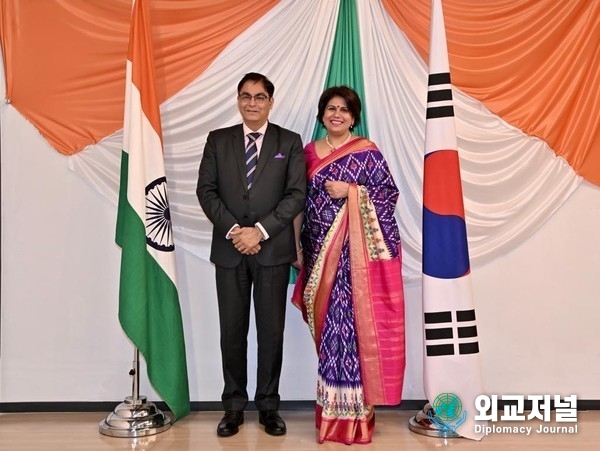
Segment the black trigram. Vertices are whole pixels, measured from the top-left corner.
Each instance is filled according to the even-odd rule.
[[[477,337],[477,328],[475,322],[475,309],[470,310],[461,310],[455,311],[455,322],[453,322],[452,311],[445,311],[424,313],[426,349],[426,353],[428,357],[452,355],[459,354],[463,355],[468,354],[474,354],[479,352]],[[456,346],[458,346],[458,352],[456,352]]]
[[[429,74],[427,104],[426,117],[427,119],[447,117],[453,117],[454,113],[452,99],[452,94],[450,72],[445,73]]]

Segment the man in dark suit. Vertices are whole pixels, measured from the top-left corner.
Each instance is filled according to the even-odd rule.
[[[224,437],[236,434],[244,420],[244,410],[248,402],[247,383],[247,340],[252,289],[257,333],[257,383],[254,401],[259,412],[259,421],[270,435],[284,435],[287,427],[278,412],[280,398],[278,390],[282,361],[283,337],[290,265],[297,256],[293,228],[293,218],[303,210],[306,194],[306,172],[301,139],[298,134],[267,121],[273,105],[274,86],[263,74],[248,73],[239,81],[237,102],[244,124],[211,131],[208,136],[199,170],[197,194],[201,206],[213,226],[211,260],[215,266],[220,325],[220,337],[224,383],[222,398],[225,415],[216,428],[218,435]]]

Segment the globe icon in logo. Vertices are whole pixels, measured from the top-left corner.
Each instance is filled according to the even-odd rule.
[[[462,404],[459,397],[452,393],[442,393],[435,398],[432,406],[435,413],[440,419],[446,422],[449,422],[459,417],[462,411]]]

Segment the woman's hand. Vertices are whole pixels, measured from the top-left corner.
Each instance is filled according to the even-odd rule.
[[[301,269],[304,263],[303,252],[301,248],[297,253],[296,257],[296,261],[293,262],[292,265],[295,268],[299,270]]]
[[[349,185],[347,182],[339,181],[327,180],[324,185],[327,192],[332,198],[337,199],[342,199],[348,196]]]

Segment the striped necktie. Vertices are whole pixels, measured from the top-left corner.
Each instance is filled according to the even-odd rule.
[[[247,134],[248,142],[245,153],[246,161],[247,180],[248,188],[249,189],[251,188],[258,158],[258,151],[256,141],[261,135],[261,133],[255,132]]]

